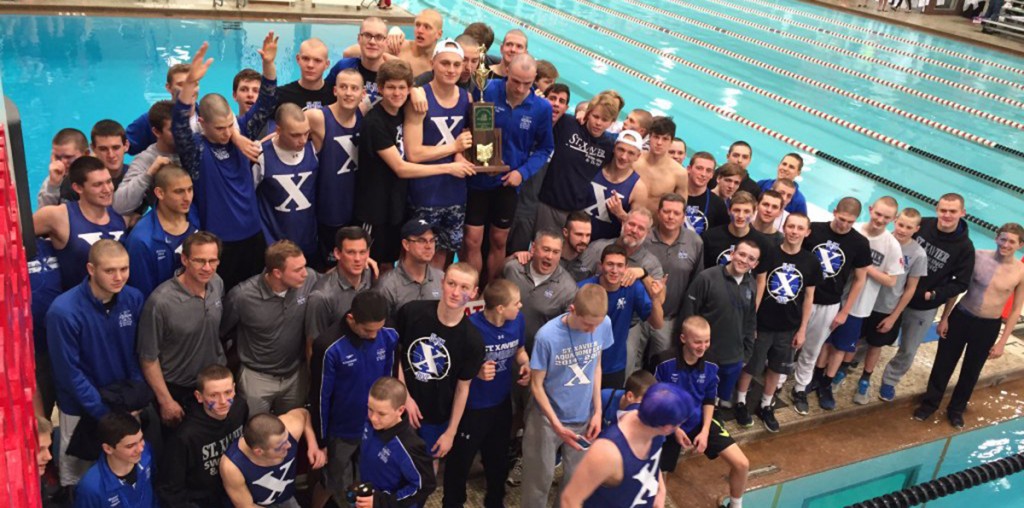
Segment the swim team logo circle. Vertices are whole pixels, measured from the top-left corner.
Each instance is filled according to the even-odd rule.
[[[446,378],[450,369],[450,357],[449,352],[445,345],[445,340],[433,333],[427,337],[421,337],[413,341],[408,350],[407,359],[416,380],[422,382],[434,381]]]
[[[703,233],[707,227],[707,219],[703,212],[697,206],[687,206],[685,210],[685,216],[687,224],[699,235]]]
[[[717,257],[717,264],[722,266],[727,265],[731,262],[731,257],[735,249],[735,245],[730,245],[727,249],[723,250]]]
[[[820,263],[823,273],[823,277],[827,279],[837,276],[842,270],[845,264],[846,259],[845,254],[837,242],[829,240],[814,247],[812,251]]]
[[[790,263],[784,263],[776,268],[768,275],[767,282],[767,287],[769,294],[778,303],[784,305],[793,301],[798,297],[803,287],[804,281],[803,274]]]

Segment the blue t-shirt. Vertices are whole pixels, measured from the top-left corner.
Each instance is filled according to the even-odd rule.
[[[799,189],[798,184],[795,184],[794,196],[784,210],[790,213],[798,213],[807,214],[807,209],[806,198]],[[770,190],[775,182],[775,179],[765,179],[757,182],[762,191]]]
[[[466,406],[471,409],[481,409],[496,406],[508,398],[513,382],[519,376],[515,357],[518,349],[524,345],[524,318],[520,312],[514,320],[506,321],[501,327],[497,327],[486,320],[483,311],[470,315],[469,322],[479,330],[483,339],[485,356],[484,361],[495,361],[495,377],[490,381],[484,381],[478,378],[473,378]]]
[[[678,355],[660,363],[655,369],[654,375],[657,382],[667,382],[675,384],[691,395],[694,401],[700,401],[700,405],[714,405],[717,397],[718,387],[718,364],[699,359],[694,365],[687,365]],[[699,416],[690,418],[680,426],[685,432],[689,433],[697,429],[702,423],[701,410],[691,414]]]
[[[632,285],[627,287],[623,286],[613,292],[608,292],[608,316],[611,320],[614,339],[614,345],[602,356],[602,369],[604,373],[616,373],[624,370],[626,365],[626,347],[629,331],[634,314],[645,320],[650,316],[653,306],[646,289],[640,281],[636,281]],[[587,284],[599,284],[599,277],[595,276],[579,282],[577,287],[582,287]]]
[[[563,424],[575,424],[584,423],[590,418],[593,407],[593,380],[598,358],[603,351],[611,347],[614,343],[611,320],[606,316],[602,323],[591,333],[570,329],[564,320],[568,314],[561,314],[538,329],[530,363],[531,369],[545,372],[544,388],[555,414]]]

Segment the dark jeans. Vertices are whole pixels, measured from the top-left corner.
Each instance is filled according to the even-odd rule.
[[[955,367],[963,355],[963,361],[958,380],[946,412],[963,415],[991,349],[997,340],[1002,323],[999,318],[989,319],[979,318],[963,310],[955,309],[949,319],[949,327],[946,338],[940,339],[926,391],[921,407],[934,411],[938,409]]]
[[[466,492],[468,475],[477,451],[479,450],[487,484],[487,489],[484,501],[484,508],[500,508],[504,506],[503,500],[505,496],[505,481],[508,474],[508,447],[510,439],[512,416],[511,397],[496,406],[480,409],[466,409],[462,419],[452,448],[446,459],[443,486],[444,491],[443,506],[447,508],[463,507],[466,501]]]

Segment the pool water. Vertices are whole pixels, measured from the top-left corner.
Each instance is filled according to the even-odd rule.
[[[1021,74],[939,52],[940,47],[1013,68],[1024,68],[1022,59],[792,0],[743,2],[670,0],[651,3],[659,12],[636,0],[606,0],[601,11],[574,0],[467,0],[460,2],[413,0],[397,3],[414,11],[433,6],[446,14],[445,34],[456,35],[469,21],[487,21],[499,36],[513,26],[526,30],[534,56],[553,61],[572,90],[574,103],[612,87],[627,100],[627,110],[638,107],[674,117],[691,153],[708,150],[722,161],[728,145],[737,138],[750,142],[755,151],[750,171],[755,179],[774,177],[776,161],[796,147],[741,124],[545,36],[551,34],[779,133],[934,199],[951,190],[965,194],[969,214],[997,225],[1016,219],[1022,195],[955,170],[681,64],[672,55],[817,110],[1018,185],[1024,172],[1019,158],[715,52],[624,17],[630,16],[884,103],[1022,151],[1024,140],[1018,128],[1001,124],[742,40],[738,33],[1016,122],[1024,120],[1021,109],[938,82],[784,36],[789,35],[816,41],[985,92],[1021,100],[1021,89],[831,35],[840,34],[912,51],[916,55],[1017,83]],[[45,178],[50,138],[60,128],[74,125],[86,131],[97,119],[113,118],[127,124],[155,101],[168,97],[163,87],[167,65],[188,60],[193,50],[207,39],[216,62],[202,88],[229,96],[232,75],[243,66],[260,68],[256,49],[269,29],[281,35],[278,68],[280,83],[297,79],[293,56],[301,40],[315,36],[327,41],[334,59],[355,39],[356,26],[196,20],[7,16],[0,21],[0,65],[4,90],[19,105],[24,123],[32,189]],[[799,184],[811,203],[827,210],[846,194],[868,202],[887,194],[928,212],[932,207],[818,156],[802,153],[807,163]],[[928,47],[911,46],[808,16],[819,16],[916,41]],[[573,16],[631,38],[632,42],[613,37],[573,20]],[[658,56],[634,44],[647,44],[665,52]],[[972,225],[972,232],[978,239],[992,234]],[[797,23],[818,26],[819,31],[800,27]]]
[[[748,492],[744,496],[744,504],[764,508],[834,508],[846,506],[951,474],[1017,453],[1024,453],[1024,418],[1017,418],[1006,422],[957,435],[850,465]],[[1008,508],[1024,507],[1024,497],[1020,494],[1024,486],[1024,471],[1013,475],[926,503],[924,508],[953,508],[997,506]]]

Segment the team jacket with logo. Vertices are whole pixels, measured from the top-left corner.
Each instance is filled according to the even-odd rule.
[[[376,431],[368,421],[365,426],[360,453],[359,464],[361,481],[371,483],[375,489],[374,508],[391,507],[422,507],[436,487],[436,478],[433,471],[432,459],[422,439],[418,437],[407,421],[403,420],[392,428]]]

